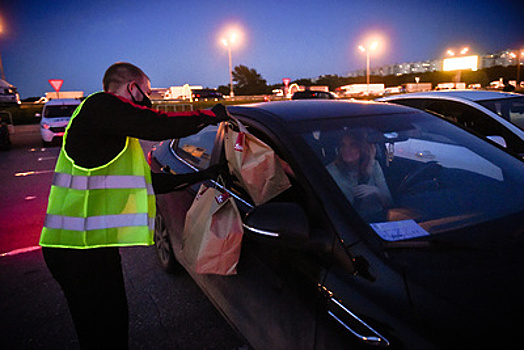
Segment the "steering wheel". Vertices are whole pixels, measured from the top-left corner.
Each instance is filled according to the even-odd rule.
[[[405,194],[410,192],[414,190],[415,185],[421,185],[422,183],[426,183],[431,186],[438,186],[438,182],[437,178],[442,168],[442,166],[435,161],[431,161],[426,163],[416,170],[406,176],[402,181],[398,187],[397,192],[400,194]]]

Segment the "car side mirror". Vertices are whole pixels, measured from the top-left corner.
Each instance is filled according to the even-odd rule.
[[[506,148],[507,148],[507,144],[505,140],[502,136],[493,135],[491,136],[487,136],[488,139]]]
[[[248,213],[244,222],[244,227],[252,237],[266,241],[270,243],[284,244],[291,247],[300,247],[309,240],[309,223],[304,209],[296,203],[290,202],[276,202],[263,204],[255,208]]]

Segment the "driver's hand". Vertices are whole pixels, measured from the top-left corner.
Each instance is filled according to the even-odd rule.
[[[355,198],[362,198],[367,197],[374,194],[378,195],[379,193],[379,188],[375,186],[362,184],[363,185],[358,185],[353,189],[353,193]]]

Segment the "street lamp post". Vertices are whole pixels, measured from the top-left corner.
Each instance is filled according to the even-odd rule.
[[[378,45],[377,42],[372,42],[369,46],[365,47],[366,46],[361,45],[358,47],[361,52],[365,52],[366,54],[366,78],[367,90],[368,96],[370,92],[370,51],[376,49]]]
[[[227,49],[228,49],[229,67],[230,88],[230,97],[234,97],[233,85],[232,66],[232,57],[231,50],[232,42],[233,44],[236,40],[236,35],[232,34],[229,39],[222,39],[222,42]]]
[[[2,62],[1,53],[0,54],[0,70],[1,78],[2,80],[6,80],[5,76]]]
[[[519,50],[519,58],[517,62],[517,88],[521,89],[520,88],[520,60],[522,57],[523,52],[524,54],[524,50]]]
[[[1,79],[6,80],[5,76],[2,62],[1,53],[0,54],[0,69]],[[3,34],[3,25],[0,18],[0,35]]]

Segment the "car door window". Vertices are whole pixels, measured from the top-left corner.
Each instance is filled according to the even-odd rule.
[[[210,164],[211,155],[212,153],[218,128],[218,126],[210,125],[203,129],[197,134],[182,138],[179,139],[178,142],[174,143],[173,148],[176,154],[193,166],[200,170],[207,168]]]
[[[397,99],[399,100],[395,100],[391,101],[391,102],[402,105],[412,107],[419,109],[424,109],[424,107],[426,103],[426,101],[421,99]]]
[[[516,97],[514,98],[506,98],[497,100],[493,100],[479,101],[478,103],[504,118],[510,121],[519,127],[524,130],[524,97]]]
[[[504,126],[489,116],[478,110],[470,106],[454,101],[434,101],[428,100],[425,109],[438,113],[451,120],[484,136],[499,136],[503,137],[509,149],[515,152],[520,153],[524,152],[524,142],[516,136]]]

